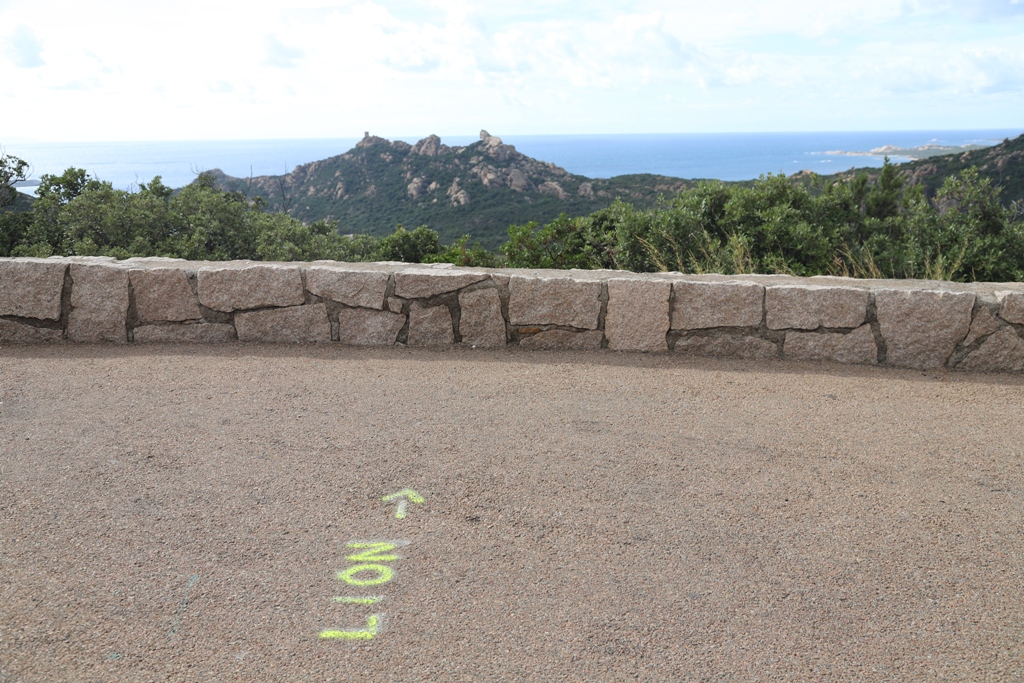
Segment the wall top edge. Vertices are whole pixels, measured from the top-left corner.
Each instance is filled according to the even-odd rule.
[[[351,272],[383,271],[388,273],[429,274],[483,273],[508,277],[514,276],[551,279],[568,279],[582,281],[604,281],[616,279],[704,283],[755,283],[766,287],[777,286],[847,287],[871,290],[891,289],[960,292],[987,294],[1002,291],[1014,291],[1024,293],[1024,282],[983,282],[963,283],[929,280],[891,279],[861,279],[830,276],[799,277],[790,275],[722,274],[686,274],[675,272],[641,273],[619,270],[480,268],[459,267],[449,264],[411,264],[400,262],[353,262],[317,261],[304,262],[234,261],[191,261],[180,259],[156,257],[134,258],[119,260],[108,257],[93,257],[75,256],[41,258],[19,257],[12,258],[0,257],[0,262],[49,264],[60,263],[104,266],[127,269],[179,268],[188,271],[236,269],[258,266],[307,269],[312,267]]]

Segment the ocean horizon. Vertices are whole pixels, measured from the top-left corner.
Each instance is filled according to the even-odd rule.
[[[826,175],[855,167],[881,167],[883,155],[847,156],[829,152],[865,152],[885,146],[911,148],[931,144],[954,146],[974,144],[992,145],[1024,133],[1023,128],[982,130],[759,133],[559,135],[518,135],[498,136],[528,156],[561,166],[571,173],[594,178],[607,178],[620,175],[647,173],[690,179],[749,180],[770,173],[791,174],[806,170]],[[319,139],[122,142],[66,142],[4,144],[5,152],[30,162],[34,180],[45,174],[59,174],[69,167],[81,168],[121,189],[131,189],[159,175],[167,186],[178,188],[192,182],[198,173],[218,168],[235,177],[287,174],[299,165],[345,153],[359,141],[359,137]],[[451,146],[463,146],[479,140],[478,136],[442,136],[442,142]],[[397,137],[413,144],[420,138]],[[895,164],[909,159],[892,157]]]

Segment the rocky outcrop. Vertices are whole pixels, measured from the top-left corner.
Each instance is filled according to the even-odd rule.
[[[506,184],[513,190],[517,192],[523,192],[531,188],[532,184],[525,174],[520,169],[512,167],[508,172],[506,180]]]
[[[546,194],[551,195],[563,200],[566,198],[566,193],[559,183],[554,181],[546,181],[538,186],[538,191],[542,194]]]
[[[407,194],[414,199],[418,199],[425,190],[426,184],[422,178],[416,176],[407,186]]]
[[[480,164],[472,168],[473,172],[477,174],[482,184],[486,187],[501,187],[506,185],[505,178],[493,165],[487,164]]]
[[[450,152],[451,148],[442,144],[441,139],[436,135],[431,135],[426,138],[422,139],[410,148],[410,153],[413,154],[431,157],[436,156]]]
[[[459,182],[459,178],[455,178],[451,185],[446,193],[450,203],[453,206],[461,206],[470,203],[470,198],[467,192],[460,187]]]

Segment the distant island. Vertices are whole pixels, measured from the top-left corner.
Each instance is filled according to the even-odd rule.
[[[857,156],[884,157],[882,156],[905,158],[915,160],[938,156],[956,154],[991,147],[992,145],[969,144],[957,146],[947,146],[935,144],[926,144],[918,147],[905,148],[887,145],[865,152],[861,151],[829,151],[822,153],[828,155]]]

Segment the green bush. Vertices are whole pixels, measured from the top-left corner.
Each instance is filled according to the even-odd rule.
[[[750,186],[703,183],[650,210],[638,210],[620,201],[587,217],[570,218],[564,215],[542,227],[534,223],[509,227],[509,240],[500,248],[511,267],[618,268],[641,272],[674,271],[693,273],[776,273],[802,276],[841,275],[860,277],[1006,281],[1024,280],[1024,223],[999,202],[999,190],[971,168],[947,179],[932,201],[926,198],[920,185],[906,188],[888,160],[873,186],[863,174],[848,181],[825,184],[818,178],[806,186],[780,175],[764,176]]]
[[[804,184],[780,175],[766,175],[749,185],[706,182],[642,211],[620,200],[587,216],[562,215],[543,226],[533,222],[508,227],[508,239],[494,255],[465,235],[447,247],[441,245],[438,233],[424,225],[410,231],[399,225],[393,234],[379,239],[366,235],[342,235],[336,222],[320,221],[307,225],[283,213],[269,212],[262,198],[217,189],[212,176],[204,175],[177,193],[164,185],[159,177],[133,191],[118,190],[74,167],[59,175],[43,175],[31,211],[11,212],[11,183],[25,176],[27,165],[12,157],[1,158],[0,208],[0,255],[37,256],[63,255],[164,256],[201,260],[232,259],[445,262],[463,266],[580,269],[611,268],[641,272],[830,274],[860,277],[1006,281],[1024,281],[1024,226],[1018,214],[1000,204],[999,190],[973,168],[949,177],[931,200],[920,185],[906,187],[888,160],[874,184],[864,175],[830,184],[817,177]]]
[[[339,234],[336,223],[321,220],[308,226],[282,213],[266,212],[263,200],[247,198],[243,193],[218,191],[211,176],[203,175],[176,194],[157,177],[133,191],[116,190],[111,184],[91,178],[84,170],[71,168],[60,175],[43,175],[31,213],[0,215],[0,255],[30,256],[71,255],[92,255],[125,258],[133,256],[161,256],[200,260],[256,259],[261,260],[380,260],[380,241],[368,236],[347,236]]]
[[[380,239],[380,255],[383,260],[413,263],[422,263],[429,257],[436,256],[441,251],[438,233],[423,225],[410,232],[400,225],[393,234]]]

